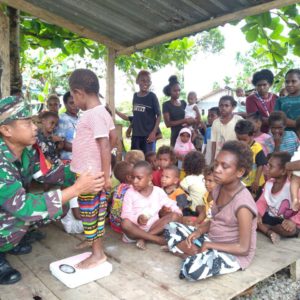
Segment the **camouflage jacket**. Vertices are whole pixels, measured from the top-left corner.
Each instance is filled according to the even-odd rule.
[[[30,224],[43,219],[54,218],[58,217],[62,213],[61,194],[61,190],[53,190],[48,192],[37,194],[26,193],[33,178],[38,181],[52,184],[71,185],[74,181],[74,174],[70,172],[69,167],[60,166],[51,168],[49,172],[44,176],[40,169],[39,158],[38,152],[32,148],[24,148],[21,160],[18,160],[9,149],[0,136],[0,252],[5,252],[11,249],[19,243]]]

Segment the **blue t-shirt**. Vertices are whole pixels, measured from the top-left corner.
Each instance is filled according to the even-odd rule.
[[[204,137],[204,144],[207,144],[208,141],[211,140],[211,127],[208,127],[206,130]]]
[[[59,122],[57,128],[55,132],[58,136],[63,137],[67,142],[72,143],[75,136],[76,128],[78,120],[78,117],[75,117],[70,115],[66,113],[62,113],[59,117]],[[72,152],[62,150],[60,154],[61,159],[67,160],[71,160],[72,158]]]

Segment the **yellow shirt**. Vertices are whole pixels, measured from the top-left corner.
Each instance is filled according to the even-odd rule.
[[[256,176],[257,168],[266,164],[267,162],[265,155],[264,155],[262,146],[258,142],[254,142],[250,147],[252,151],[253,157],[253,161],[252,168],[248,176],[243,179],[243,183],[248,187],[252,185],[255,180]],[[264,185],[265,181],[263,173],[262,173],[259,179],[259,185],[260,187]]]

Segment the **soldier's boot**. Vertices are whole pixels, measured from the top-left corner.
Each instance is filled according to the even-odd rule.
[[[20,272],[12,268],[6,259],[4,253],[0,253],[0,284],[4,285],[13,284],[21,280],[21,276]]]
[[[27,243],[21,243],[23,242],[20,243],[15,247],[11,250],[7,252],[10,254],[13,255],[21,255],[30,253],[32,251],[32,247],[31,245]]]

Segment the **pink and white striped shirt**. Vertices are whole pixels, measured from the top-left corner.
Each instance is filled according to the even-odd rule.
[[[93,172],[94,171],[101,171],[101,155],[99,143],[98,144],[97,139],[101,138],[105,138],[109,139],[109,131],[115,128],[112,118],[103,105],[100,105],[93,108],[83,112],[78,122],[76,131],[76,135],[73,141],[72,146],[72,155],[71,170],[76,173],[81,173],[89,170]]]

